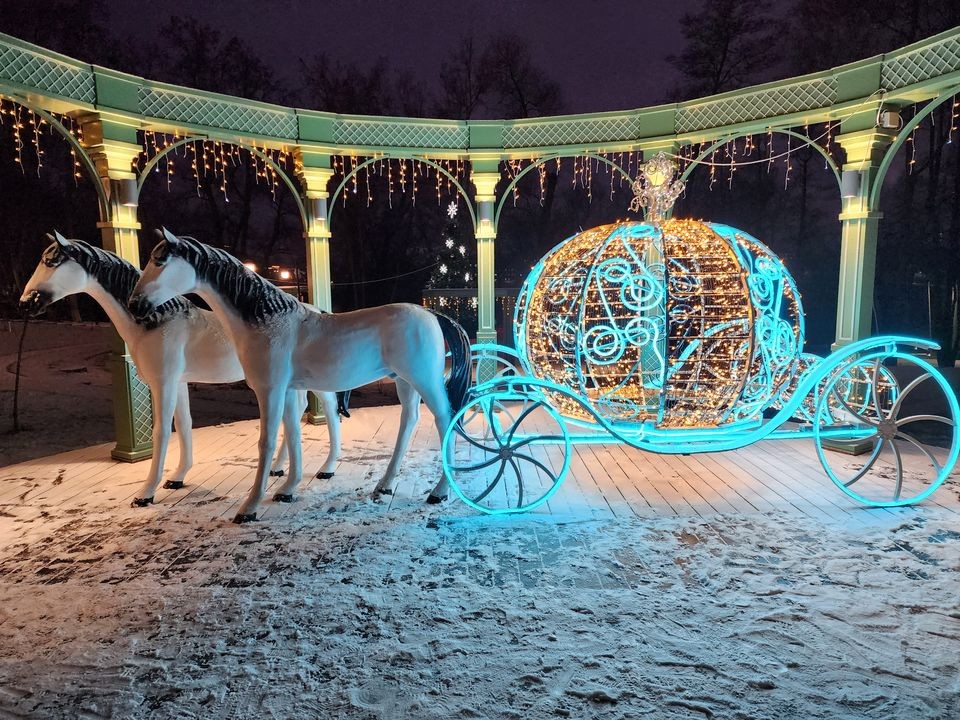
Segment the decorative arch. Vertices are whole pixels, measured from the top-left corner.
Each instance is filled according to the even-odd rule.
[[[4,93],[4,97],[19,105],[28,109],[36,115],[41,117],[53,127],[68,143],[75,152],[91,181],[97,194],[101,220],[107,220],[111,219],[109,199],[94,162],[87,153],[85,148],[69,130],[55,117],[49,112],[29,101],[19,96]]]
[[[603,156],[593,152],[583,153],[554,153],[538,159],[517,173],[504,190],[501,197],[497,203],[494,218],[494,229],[498,230],[501,214],[507,199],[522,177],[534,169],[551,161],[569,157],[586,157],[595,159],[606,164],[617,171],[631,183],[632,179],[622,166]]]
[[[841,181],[841,175],[840,170],[827,151],[807,136],[788,129],[774,129],[770,131],[775,134],[787,135],[799,139],[805,144],[818,151],[834,174],[839,190]],[[705,150],[700,153],[684,170],[680,177],[681,181],[686,182],[689,176],[693,171],[703,160],[714,152],[728,143],[741,137],[746,137],[757,133],[744,132],[728,136],[714,142]]]
[[[306,208],[300,190],[282,167],[270,156],[250,145],[239,141],[228,141],[216,140],[225,144],[241,147],[270,165],[273,170],[281,179],[291,192],[299,212],[303,228],[307,229],[309,225]],[[210,141],[211,138],[199,136],[190,136],[179,140],[166,146],[149,160],[141,171],[137,180],[137,195],[138,199],[146,180],[162,158],[175,149],[189,143]]]
[[[888,147],[878,168],[868,200],[868,209],[877,209],[880,193],[887,173],[896,154],[910,136],[915,128],[938,107],[948,101],[952,100],[955,94],[960,91],[960,87],[954,87],[943,95],[931,101],[907,123],[901,128],[892,144]]]
[[[436,162],[425,158],[386,154],[370,158],[359,164],[348,173],[344,177],[330,197],[328,203],[328,210],[326,219],[327,227],[331,227],[332,215],[338,199],[351,179],[362,169],[378,161],[397,159],[404,160],[409,159],[421,162],[431,167],[451,181],[459,194],[466,200],[466,204],[475,233],[478,229],[476,213],[470,196],[456,177]]]

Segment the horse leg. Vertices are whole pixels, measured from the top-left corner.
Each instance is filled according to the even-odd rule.
[[[289,453],[289,444],[288,442],[289,434],[286,428],[284,427],[279,443],[279,448],[277,452],[276,457],[273,461],[269,475],[273,477],[283,477],[285,474],[285,468],[288,461]]]
[[[323,392],[317,394],[325,415],[328,432],[329,445],[327,458],[315,477],[319,479],[328,479],[333,477],[338,463],[341,449],[340,422],[337,397],[336,393]]]
[[[453,415],[443,382],[440,375],[439,382],[418,388],[421,393],[428,408],[434,416],[436,427],[440,438],[442,450],[442,442]],[[433,504],[446,500],[449,494],[449,486],[445,474],[441,472],[440,480],[428,496],[427,502]],[[447,464],[452,465],[452,445],[448,449]]]
[[[399,432],[397,442],[389,464],[382,478],[377,485],[373,493],[375,497],[381,494],[393,495],[395,479],[401,460],[407,449],[413,432],[419,419],[420,407],[420,395],[411,384],[397,376],[396,381],[396,388],[402,408]]]
[[[192,418],[190,410],[188,385],[182,382],[178,389],[176,404],[174,414],[174,422],[180,446],[180,457],[177,469],[171,479],[164,483],[164,487],[168,489],[181,489],[184,485],[184,480],[193,463],[192,450]]]
[[[287,390],[283,412],[284,439],[289,452],[290,466],[289,477],[273,498],[275,502],[282,502],[289,503],[294,501],[294,493],[301,479],[302,471],[302,451],[300,422],[303,408],[299,405],[299,401],[303,398],[302,394],[294,390]]]
[[[286,390],[275,386],[268,389],[260,388],[257,392],[258,403],[260,412],[260,431],[258,445],[259,452],[258,463],[254,485],[234,519],[234,523],[243,523],[256,520],[256,511],[265,494],[269,475],[270,463],[277,444],[277,436],[283,412]],[[298,433],[297,444],[299,448],[299,423],[297,423]]]
[[[177,397],[177,388],[179,383],[175,380],[163,378],[151,386],[153,413],[153,454],[147,479],[131,503],[135,507],[144,507],[154,502],[155,492],[161,482],[166,452],[171,433],[171,428]]]

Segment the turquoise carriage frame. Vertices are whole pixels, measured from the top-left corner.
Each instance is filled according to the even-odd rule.
[[[667,310],[667,296],[681,283],[688,283],[687,270],[667,255],[651,258],[629,242],[667,236],[657,223],[622,223],[585,232],[601,238],[584,272],[579,246],[569,267],[544,271],[548,261],[578,235],[559,244],[531,270],[517,301],[515,323],[518,351],[495,344],[474,345],[474,362],[488,378],[472,387],[443,440],[444,472],[455,493],[470,507],[491,515],[529,511],[551,500],[569,472],[573,446],[580,444],[620,443],[654,453],[687,454],[733,450],[764,439],[812,439],[826,476],[853,500],[874,507],[896,507],[923,501],[946,480],[960,456],[960,406],[955,393],[939,370],[922,357],[940,349],[932,340],[886,335],[857,341],[821,358],[803,352],[803,315],[794,280],[776,256],[758,240],[730,226],[698,223],[726,243],[740,267],[743,292],[750,296],[749,315],[723,323],[726,328],[749,324],[749,333],[737,335],[740,366],[728,407],[716,411],[716,422],[703,422],[704,414],[670,418],[664,408],[670,380],[692,362],[696,379],[711,352],[732,347],[729,337],[709,346],[716,329],[700,330],[689,343],[669,343],[679,331],[671,325],[670,314],[684,305],[677,301]],[[562,299],[560,316],[530,326],[529,300],[540,282]],[[601,291],[592,297],[607,317],[584,322],[585,301],[571,304],[570,296],[587,297],[590,288],[605,284],[620,305],[618,318]],[[604,391],[590,373],[622,360],[630,344],[643,347]],[[657,403],[645,406],[617,393],[634,376],[656,391]],[[945,458],[919,440],[914,423],[939,425],[946,443]],[[937,411],[910,413],[910,401],[925,393]],[[862,446],[858,455],[830,452],[837,442]],[[610,259],[602,251],[613,240],[621,242]],[[550,357],[550,363],[538,365],[536,353]],[[662,316],[648,312],[661,302]],[[539,350],[530,349],[539,339],[544,341]]]

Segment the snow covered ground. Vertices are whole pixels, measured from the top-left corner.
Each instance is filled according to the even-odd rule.
[[[52,508],[6,502],[0,510],[10,523],[37,523],[34,540],[3,548],[0,578],[0,716],[58,718],[324,717],[345,718],[956,718],[960,709],[960,516],[940,507],[873,516],[868,527],[853,529],[784,513],[727,517],[597,521],[584,517],[479,518],[453,502],[438,510],[415,499],[388,508],[366,498],[372,484],[336,480],[314,484],[288,514],[243,527],[212,518],[205,501],[143,511],[89,499]],[[432,458],[413,458],[405,473],[427,474]]]

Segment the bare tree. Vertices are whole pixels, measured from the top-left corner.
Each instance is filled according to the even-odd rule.
[[[771,3],[767,0],[707,0],[698,13],[687,13],[681,18],[682,30],[686,45],[681,54],[668,56],[668,61],[677,68],[685,82],[679,93],[685,97],[694,97],[713,94],[745,86],[757,81],[770,79],[778,61],[776,36],[780,23],[770,23]]]
[[[440,76],[441,95],[438,107],[438,115],[457,119],[471,119],[479,109],[487,91],[487,77],[482,71],[480,63],[480,54],[475,47],[475,40],[471,35],[461,38],[453,52],[441,63]]]
[[[483,54],[481,63],[483,84],[489,91],[491,109],[499,112],[502,117],[523,118],[556,114],[562,111],[561,91],[559,85],[534,64],[527,44],[517,36],[507,35],[494,38],[487,46]]]

